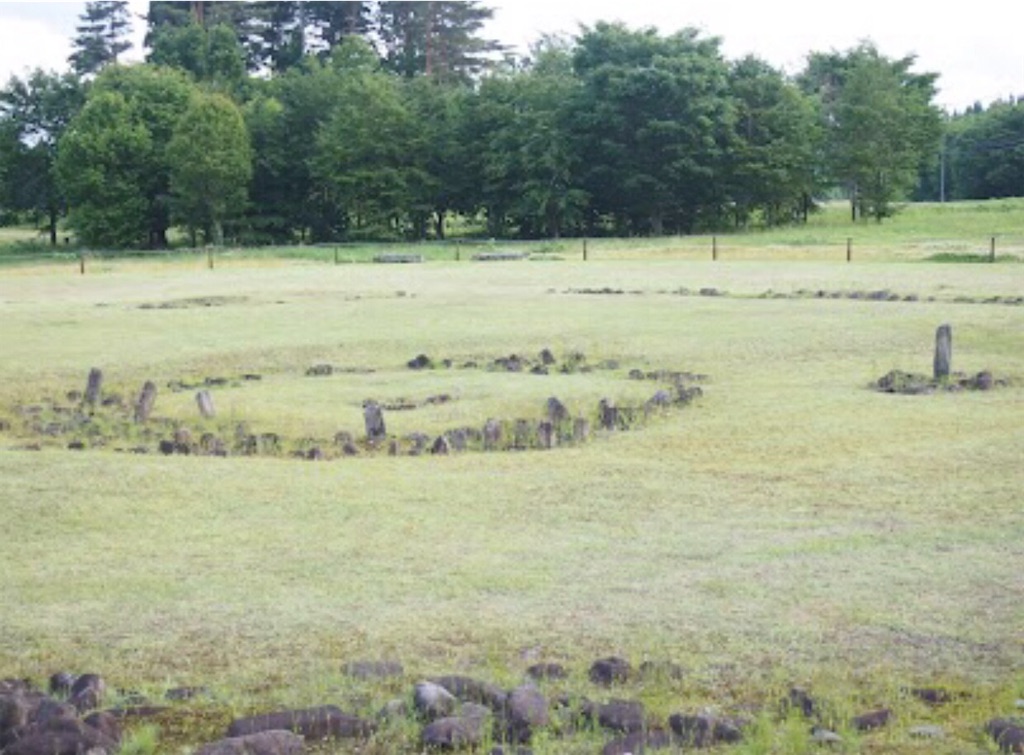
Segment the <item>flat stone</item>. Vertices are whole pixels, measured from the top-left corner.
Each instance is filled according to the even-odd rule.
[[[892,716],[892,711],[889,709],[879,709],[855,717],[852,722],[853,727],[858,731],[868,731],[883,727],[888,724]]]
[[[451,715],[455,710],[458,704],[458,699],[450,692],[442,686],[433,682],[424,681],[415,685],[413,699],[415,707],[419,714],[429,720],[440,719]]]
[[[334,705],[326,705],[314,708],[298,710],[284,710],[235,720],[229,727],[227,733],[229,738],[239,737],[266,731],[284,730],[299,734],[310,740],[361,738],[369,737],[376,730],[373,723],[344,713]]]
[[[931,725],[920,725],[908,728],[908,735],[915,738],[936,739],[941,739],[945,737],[945,731],[941,726]]]
[[[227,738],[216,742],[205,745],[196,750],[195,755],[298,755],[304,751],[304,738],[289,731],[276,730],[262,732],[240,737]]]
[[[827,729],[819,727],[815,727],[812,731],[811,737],[813,742],[820,744],[826,744],[830,745],[837,744],[841,744],[843,740],[838,734]]]
[[[44,727],[29,727],[19,739],[4,749],[4,755],[98,755],[102,753],[108,755],[115,752],[119,746],[117,742],[80,720],[61,717],[53,719]]]
[[[530,666],[527,670],[527,675],[536,680],[553,679],[564,679],[568,677],[568,672],[561,664],[555,663],[540,663]]]
[[[381,679],[399,677],[403,675],[404,671],[402,664],[394,661],[356,661],[345,664],[342,670],[345,674],[360,679]]]

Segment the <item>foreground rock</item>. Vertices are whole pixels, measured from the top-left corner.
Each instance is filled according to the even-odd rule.
[[[1024,753],[1024,725],[1017,721],[1008,719],[993,719],[987,723],[985,729],[999,747],[1001,751],[1009,753]]]
[[[274,730],[238,737],[227,738],[216,742],[205,745],[196,751],[194,755],[297,755],[304,750],[304,738],[288,731]]]
[[[505,738],[509,741],[517,743],[529,743],[536,731],[548,725],[549,721],[549,706],[546,697],[536,688],[531,685],[524,685],[513,690],[508,694],[504,712],[505,716]]]
[[[369,737],[375,731],[375,725],[371,722],[346,714],[334,705],[328,705],[310,709],[279,711],[235,720],[228,728],[227,735],[231,738],[242,737],[262,732],[280,730],[302,735],[308,740],[363,738]]]
[[[675,714],[670,717],[669,722],[671,729],[683,744],[698,747],[707,747],[723,744],[732,744],[741,741],[743,737],[742,729],[748,724],[744,720],[728,718],[703,713],[694,715]]]
[[[74,718],[56,717],[44,724],[34,724],[23,731],[18,739],[4,749],[4,755],[87,755],[110,755],[118,750],[119,746],[118,742],[80,720]]]

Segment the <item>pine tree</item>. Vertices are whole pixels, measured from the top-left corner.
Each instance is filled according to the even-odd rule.
[[[327,54],[348,36],[367,36],[371,27],[371,2],[337,1],[335,2],[302,2],[303,11],[312,30],[313,42],[319,52]]]
[[[128,2],[124,0],[99,0],[95,2],[87,2],[85,11],[79,18],[81,23],[76,28],[77,35],[72,43],[74,50],[68,60],[78,76],[94,74],[110,63],[116,63],[120,55],[131,48],[131,42],[127,38],[131,31],[131,24]]]
[[[377,31],[384,48],[384,60],[387,68],[408,78],[418,75],[426,75],[440,82],[468,81],[488,67],[490,54],[504,49],[497,41],[483,39],[478,35],[484,24],[493,16],[493,10],[482,6],[477,2],[380,2],[378,8]]]

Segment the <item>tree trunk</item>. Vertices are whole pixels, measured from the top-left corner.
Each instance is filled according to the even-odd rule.
[[[223,223],[218,219],[214,219],[212,222],[212,227],[211,232],[213,245],[217,247],[222,247],[224,244]]]
[[[51,206],[48,213],[49,227],[49,233],[51,246],[56,246],[58,242],[57,239],[57,230],[58,212],[56,207]]]
[[[438,240],[445,240],[445,217],[446,213],[445,210],[437,210],[435,217],[435,232]]]

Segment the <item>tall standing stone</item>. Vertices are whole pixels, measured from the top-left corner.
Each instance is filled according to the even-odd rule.
[[[141,392],[135,407],[134,421],[139,424],[143,424],[147,422],[154,406],[157,395],[157,386],[151,381],[146,381],[142,388]]]
[[[938,380],[949,377],[951,368],[952,352],[952,331],[950,325],[944,324],[939,327],[936,332],[936,340],[934,360],[934,378]]]
[[[557,434],[555,426],[551,421],[543,420],[538,424],[537,431],[537,437],[540,448],[547,450],[554,448],[557,444]]]
[[[573,425],[573,441],[577,443],[583,443],[589,438],[590,430],[590,422],[585,418],[575,418]]]
[[[614,404],[606,399],[601,399],[598,406],[598,414],[601,427],[606,430],[615,430],[619,423],[619,410]]]
[[[556,397],[549,397],[546,403],[546,414],[549,420],[553,423],[558,423],[566,421],[570,415],[568,410],[564,404]]]
[[[364,405],[364,419],[367,437],[371,443],[376,443],[385,439],[387,434],[385,424],[381,407],[376,402],[368,401]]]
[[[201,390],[196,395],[196,403],[203,418],[209,419],[215,417],[215,410],[211,394],[206,390]]]
[[[102,369],[97,368],[92,368],[89,373],[87,381],[87,385],[83,399],[83,403],[88,406],[95,406],[99,401],[102,387],[103,377]]]
[[[502,424],[499,420],[493,419],[488,419],[483,428],[483,441],[485,450],[491,451],[499,448],[501,444],[503,435],[503,429]]]

